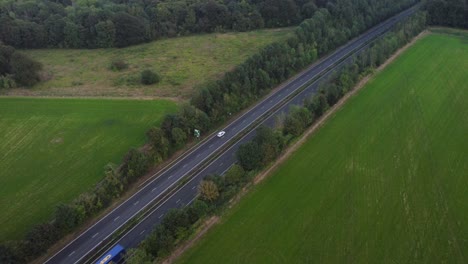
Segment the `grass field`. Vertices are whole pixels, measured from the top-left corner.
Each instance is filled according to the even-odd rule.
[[[199,243],[182,257],[179,263],[468,263],[468,33],[463,36],[432,34],[422,39],[380,73],[357,95],[353,98],[269,178],[255,188],[245,197]]]
[[[254,54],[258,49],[278,40],[287,38],[293,30],[291,27],[282,29],[264,30],[241,33],[209,34],[167,39],[120,49],[73,50],[59,49],[29,50],[24,52],[44,64],[44,76],[51,79],[36,85],[33,90],[16,89],[6,92],[11,95],[80,96],[122,96],[145,97],[173,97],[186,98],[190,93],[193,87],[209,80],[217,79],[225,72],[244,61],[248,56]],[[153,69],[161,75],[162,79],[158,85],[143,86],[138,83],[142,69]],[[129,63],[129,68],[120,72],[109,70],[110,62],[117,57]]]
[[[57,203],[61,201],[66,202],[76,197],[81,193],[91,187],[103,177],[103,168],[109,162],[119,163],[128,149],[133,146],[138,147],[144,142],[145,132],[152,124],[158,123],[164,113],[175,111],[177,106],[174,102],[162,100],[145,100],[141,101],[119,100],[47,99],[0,98],[0,240],[20,238],[33,224],[49,219]]]

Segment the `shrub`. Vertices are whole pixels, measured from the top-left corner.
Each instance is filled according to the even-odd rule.
[[[147,69],[141,72],[141,83],[145,85],[149,85],[157,83],[160,81],[160,78],[158,74],[151,70]]]
[[[114,71],[121,71],[128,68],[129,65],[123,60],[121,59],[115,59],[111,61],[110,69]]]

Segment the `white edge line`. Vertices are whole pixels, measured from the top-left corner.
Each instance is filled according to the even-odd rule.
[[[386,22],[390,22],[390,20],[412,8],[410,8],[402,12],[389,18],[380,24],[375,26],[379,28],[374,28],[367,31],[358,36],[347,43],[340,47],[331,54],[325,57],[320,59],[304,70],[296,75],[297,76],[283,84],[275,92],[271,93],[261,101],[248,110],[240,116],[231,122],[226,128],[243,117],[249,113],[259,105],[273,96],[276,95],[291,83],[303,76],[308,72],[346,47],[346,46],[351,45],[361,38],[359,37],[374,31],[387,24]],[[165,167],[159,172],[153,175],[152,177],[160,172],[160,176],[153,179],[142,188],[135,193],[125,201],[120,204],[105,216],[99,220],[93,225],[84,231],[77,237],[70,242],[64,247],[56,253],[51,257],[45,261],[45,263],[49,262],[49,261],[64,250],[71,244],[78,239],[113,212],[122,206],[125,202],[129,200],[142,191],[157,179],[168,170],[172,168],[182,161],[186,157],[194,152],[200,148],[208,142],[216,132],[216,131],[206,137],[206,141],[203,142],[194,149],[182,157],[176,163],[167,165],[170,168]],[[92,250],[99,245],[102,241],[92,249]],[[400,21],[395,21],[394,25],[399,22]],[[78,263],[83,257],[77,261]],[[318,74],[319,74],[323,71],[321,70]],[[200,164],[203,160],[196,165]],[[140,186],[146,183],[144,182]],[[127,220],[124,224],[129,221]]]

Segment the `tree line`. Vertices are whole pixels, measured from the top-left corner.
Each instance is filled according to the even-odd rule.
[[[352,3],[346,0],[338,0],[326,3],[326,8],[318,9],[310,18],[303,21],[297,29],[292,37],[287,40],[269,45],[226,74],[222,79],[207,84],[196,91],[191,101],[180,107],[178,113],[165,116],[160,126],[147,130],[148,145],[143,148],[129,150],[119,166],[111,164],[105,167],[105,178],[91,190],[83,194],[68,204],[61,204],[57,207],[52,221],[38,225],[31,230],[23,240],[9,242],[0,247],[0,263],[20,263],[28,261],[46,251],[51,245],[108,206],[115,199],[121,196],[136,180],[147,172],[148,168],[161,163],[194,139],[194,128],[207,133],[232,115],[244,109],[271,90],[276,85],[285,80],[317,59],[370,27],[415,3],[415,0],[395,0],[392,5],[388,5],[386,0],[354,0]],[[265,153],[269,153],[267,158],[261,156],[262,164],[266,164],[270,158],[276,157],[282,148],[271,147],[265,147]],[[303,120],[311,120],[304,109],[298,109],[296,118]],[[265,142],[282,141],[277,132],[272,134]],[[288,133],[299,134],[306,126],[301,129],[292,130]],[[292,124],[298,123],[295,118],[288,121]],[[245,170],[256,169],[255,164]],[[318,108],[317,113],[324,109]],[[319,100],[319,105],[325,102]]]
[[[0,40],[9,45],[21,48],[41,48],[48,47],[71,48],[93,48],[122,47],[136,44],[165,37],[172,37],[195,33],[229,31],[245,31],[267,27],[280,27],[296,25],[304,19],[311,17],[317,8],[323,7],[327,4],[327,0],[175,0],[126,1],[114,0],[27,0],[21,1],[5,0],[0,2]]]
[[[397,50],[426,28],[426,13],[419,12],[398,25],[390,32],[367,48],[354,58],[353,62],[336,72],[329,78],[322,83],[318,92],[310,98],[305,99],[302,106],[294,106],[275,129],[264,126],[259,127],[253,140],[240,146],[236,153],[238,162],[229,169],[224,176],[216,175],[207,175],[199,185],[198,190],[198,196],[194,203],[182,209],[173,209],[142,243],[136,249],[132,249],[128,252],[126,261],[130,264],[143,263],[153,263],[170,255],[172,250],[183,243],[190,235],[194,233],[207,217],[219,213],[240,190],[251,183],[255,175],[262,169],[271,164],[294,139],[298,137],[332,106],[338,102],[362,78],[372,72],[372,69],[379,66]]]
[[[453,27],[464,28],[468,28],[468,5],[466,0],[427,0],[426,6],[429,14],[429,24],[433,25],[437,25]]]
[[[14,88],[18,86],[31,86],[35,84],[40,81],[40,77],[39,72],[42,68],[42,65],[38,62],[30,58],[24,54],[18,51],[13,47],[7,45],[3,45],[0,41],[0,89]]]

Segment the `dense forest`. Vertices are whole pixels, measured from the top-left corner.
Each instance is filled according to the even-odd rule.
[[[444,26],[464,28],[468,28],[468,5],[466,0],[427,0],[427,8],[429,15],[429,23],[432,25],[439,25]]]
[[[32,48],[55,47],[78,48],[122,47],[165,37],[171,37],[193,33],[229,31],[244,31],[266,27],[280,27],[296,25],[306,18],[311,17],[318,7],[323,7],[328,4],[326,0],[193,0],[137,0],[133,1],[115,0],[8,0],[2,0],[0,4],[0,39],[6,44],[22,48]]]
[[[138,0],[133,1],[115,0],[1,0],[0,5],[0,42],[19,48],[41,48],[48,47],[71,48],[91,48],[122,47],[165,37],[172,37],[194,33],[232,31],[246,31],[266,27],[280,27],[297,25],[303,20],[311,17],[318,8],[325,8],[334,13],[342,13],[344,19],[361,28],[367,26],[372,19],[371,15],[352,21],[352,13],[335,9],[344,8],[351,10],[350,6],[357,6],[356,12],[364,12],[371,7],[380,8],[385,5],[389,9],[394,3],[398,6],[399,2],[365,0],[367,1],[319,0]],[[467,16],[464,0],[429,0],[429,7],[437,11],[438,16],[434,16],[434,23],[460,26],[463,16]]]

